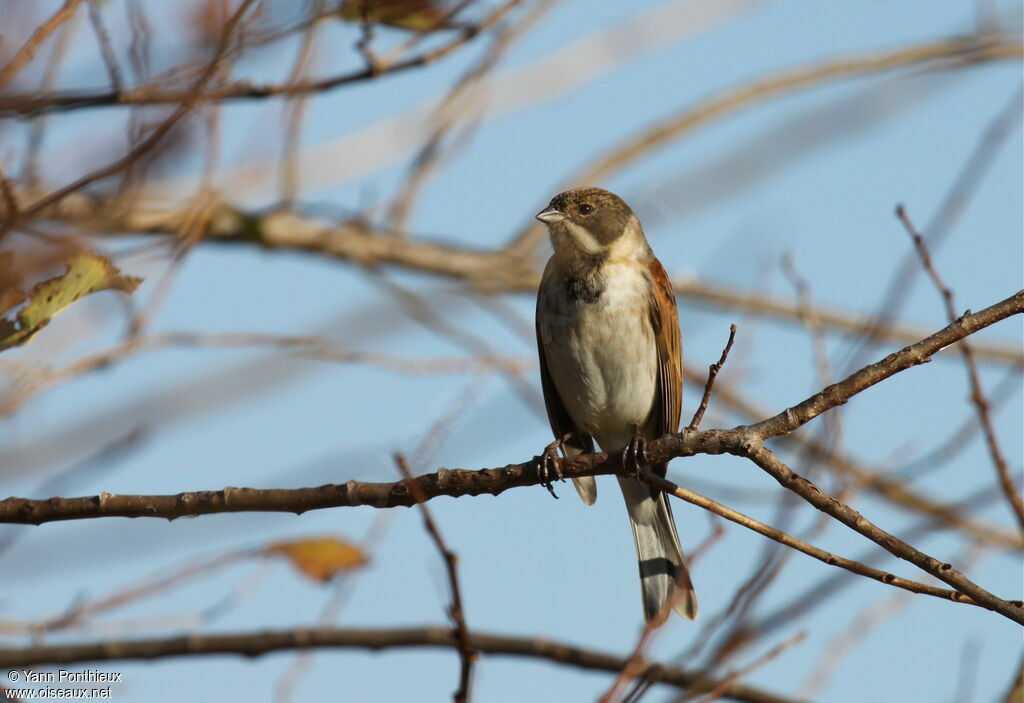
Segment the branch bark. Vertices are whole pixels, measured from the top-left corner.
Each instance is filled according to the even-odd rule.
[[[700,454],[730,454],[748,458],[801,498],[897,556],[913,564],[969,597],[975,603],[1024,625],[1024,608],[984,590],[950,565],[920,551],[878,527],[855,510],[827,494],[794,472],[762,444],[764,440],[791,432],[826,411],[844,403],[858,393],[895,374],[925,362],[936,352],[993,323],[1024,311],[1024,290],[979,312],[966,315],[931,336],[890,355],[767,420],[749,426],[670,435],[648,443],[650,463],[662,463],[672,458]],[[325,507],[368,505],[379,507],[407,506],[441,495],[456,496],[489,493],[496,495],[512,487],[540,484],[537,458],[528,462],[475,471],[445,469],[398,483],[348,483],[317,488],[260,490],[235,488],[173,496],[122,496],[107,494],[83,498],[36,500],[13,498],[0,502],[0,522],[37,524],[47,521],[118,515],[128,517],[148,516],[172,518],[186,515],[257,510],[298,512]],[[562,460],[562,473],[566,478],[622,473],[619,453],[599,453]]]
[[[231,654],[254,657],[277,651],[319,648],[367,649],[373,651],[397,648],[458,648],[458,643],[449,626],[398,629],[299,629],[213,635],[190,635],[167,638],[140,639],[32,647],[24,649],[0,649],[0,668],[8,668],[104,661],[151,660],[171,657]],[[526,638],[474,632],[469,634],[472,649],[483,653],[541,659],[584,669],[619,673],[627,658],[540,638]],[[656,663],[647,663],[643,675],[650,680],[698,693],[714,690],[722,681],[698,671],[691,671]],[[746,703],[797,703],[793,700],[742,684],[730,684],[722,695]]]
[[[416,501],[406,482],[378,483],[349,481],[345,483],[295,489],[260,489],[228,487],[218,491],[189,492],[172,495],[121,495],[105,493],[93,496],[36,500],[14,497],[0,501],[0,523],[39,525],[46,522],[103,517],[154,517],[170,519],[215,513],[259,511],[300,513],[323,508],[364,505],[380,508],[412,506]],[[831,408],[845,403],[853,396],[892,375],[928,361],[938,351],[990,325],[1024,311],[1024,289],[1002,301],[976,313],[966,315],[932,335],[852,374],[848,378],[761,422],[731,430],[711,430],[670,435],[650,442],[647,450],[653,464],[699,453],[749,455],[755,443],[789,433]],[[497,468],[470,470],[441,468],[437,472],[416,477],[417,493],[427,500],[443,495],[455,497],[486,494],[497,495],[512,488],[539,484],[536,459]],[[614,474],[621,470],[618,454],[594,453],[562,461],[566,478]]]
[[[535,260],[506,249],[473,249],[420,238],[396,237],[393,232],[373,230],[357,219],[331,224],[291,211],[247,212],[222,202],[200,238],[203,242],[261,246],[270,249],[286,249],[335,258],[363,265],[390,265],[462,281],[487,292],[535,293],[541,277]],[[43,216],[78,225],[87,233],[111,233],[173,235],[179,232],[187,211],[179,208],[147,208],[77,191],[47,209]],[[741,291],[711,281],[686,279],[672,281],[678,298],[716,309],[742,309],[777,320],[800,325],[801,307],[794,302]],[[818,305],[813,309],[823,328],[843,334],[864,335],[877,328],[871,319],[845,311]],[[1006,344],[978,343],[973,349],[980,360],[1006,365],[1024,365],[1024,356],[1018,348]],[[877,335],[877,340],[908,344],[929,334],[926,328],[906,324],[890,326]],[[33,205],[41,195],[12,185],[10,202],[0,202],[0,217]]]
[[[462,29],[457,36],[437,47],[384,66],[378,65],[317,80],[293,83],[255,85],[248,81],[235,81],[204,91],[199,98],[202,102],[236,100],[253,100],[277,97],[292,97],[327,92],[343,86],[376,79],[380,77],[426,66],[452,53],[498,22],[524,0],[507,0],[477,24]],[[162,105],[182,103],[190,96],[188,92],[149,84],[130,89],[87,93],[64,92],[48,94],[21,94],[0,96],[0,115],[30,117],[50,112],[60,112],[107,106]]]

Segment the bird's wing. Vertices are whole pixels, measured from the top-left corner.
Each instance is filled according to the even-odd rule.
[[[681,412],[682,374],[682,356],[679,321],[674,294],[670,280],[661,263],[654,257],[649,266],[652,281],[651,294],[650,318],[656,344],[658,361],[657,384],[653,407],[646,426],[650,437],[658,437],[678,431]]]

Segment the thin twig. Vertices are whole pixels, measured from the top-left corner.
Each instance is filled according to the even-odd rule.
[[[696,702],[699,703],[709,703],[722,697],[732,683],[756,670],[765,664],[773,660],[792,647],[800,643],[805,639],[806,633],[799,632],[771,649],[748,665],[726,676],[718,686]]]
[[[469,703],[473,664],[477,654],[471,647],[469,631],[465,620],[457,564],[458,558],[447,546],[426,504],[427,499],[420,487],[418,482],[414,480],[404,457],[400,454],[395,454],[394,459],[414,499],[419,506],[426,529],[445,562],[451,593],[451,601],[448,612],[454,626],[452,630],[460,658],[460,676],[458,688],[453,695],[455,703]]]
[[[687,108],[627,139],[589,165],[578,171],[564,182],[565,187],[599,182],[613,172],[662,148],[665,144],[717,119],[780,95],[784,95],[825,83],[832,83],[852,77],[893,70],[917,64],[960,59],[966,64],[988,60],[997,55],[1003,58],[1019,58],[1024,52],[1024,45],[1007,46],[997,37],[979,36],[930,42],[896,49],[888,52],[874,52],[835,58],[813,65],[758,77]],[[511,246],[520,251],[532,251],[543,238],[543,227],[532,221],[514,236]]]
[[[7,217],[0,229],[0,240],[20,221],[36,216],[76,191],[116,173],[131,165],[160,142],[180,120],[192,111],[201,100],[203,91],[219,71],[223,60],[235,38],[235,33],[248,10],[255,0],[243,0],[225,27],[216,53],[192,88],[173,112],[125,155],[106,165],[41,198],[22,210],[17,217]]]
[[[685,430],[690,431],[696,431],[699,427],[708,406],[715,380],[718,374],[726,361],[734,342],[737,331],[737,324],[731,324],[728,340],[718,361],[710,366],[707,380],[700,403],[690,423]]]
[[[984,391],[971,345],[968,340],[962,340],[958,345],[964,360],[971,392],[970,398],[976,409],[992,462],[996,471],[999,483],[1020,527],[1024,531],[1024,502],[1010,473],[1009,467],[997,437],[991,415],[991,407]],[[948,320],[952,323],[957,319],[958,315],[956,311],[953,292],[944,282],[934,265],[927,243],[917,230],[902,204],[896,207],[896,213],[913,242],[916,251],[927,274],[943,299]]]
[[[33,57],[40,47],[57,28],[74,14],[81,0],[67,0],[62,6],[42,24],[38,26],[22,47],[16,52],[14,56],[0,72],[0,90],[1,92],[14,77]]]
[[[107,70],[111,83],[111,89],[115,92],[121,92],[123,88],[123,81],[120,68],[111,45],[109,34],[103,21],[100,5],[100,0],[88,0],[87,6],[89,18],[101,50],[101,55]]]
[[[956,602],[971,603],[971,599],[954,590],[945,589],[909,580],[850,559],[843,558],[799,539],[695,492],[677,485],[644,469],[640,475],[641,479],[660,490],[711,512],[771,539],[785,546],[803,553],[831,566],[836,566],[845,570],[916,594],[927,595]]]
[[[326,78],[294,85],[288,83],[255,85],[248,81],[235,81],[203,92],[198,98],[202,102],[230,100],[249,100],[325,92],[342,86],[365,81],[426,66],[447,56],[468,43],[502,19],[505,15],[526,0],[510,0],[497,7],[479,22],[460,31],[457,36],[442,45],[389,65],[386,70],[378,71],[366,68]],[[143,105],[180,104],[189,99],[189,91],[163,90],[156,84],[147,84],[125,92],[108,91],[89,94],[62,93],[38,95],[11,95],[0,97],[0,114],[35,115],[43,112],[60,111],[115,105]]]

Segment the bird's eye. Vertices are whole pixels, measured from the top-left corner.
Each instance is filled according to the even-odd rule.
[[[578,210],[581,215],[586,216],[592,214],[595,210],[594,206],[588,203],[583,203],[578,206]]]

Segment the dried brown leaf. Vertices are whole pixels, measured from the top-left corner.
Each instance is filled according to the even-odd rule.
[[[364,566],[369,560],[361,548],[343,540],[331,537],[324,537],[274,543],[268,547],[267,553],[286,557],[297,570],[312,580],[323,583],[330,581],[336,574]]]

